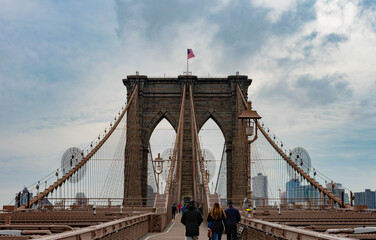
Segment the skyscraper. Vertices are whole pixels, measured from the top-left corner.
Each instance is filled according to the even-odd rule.
[[[358,192],[354,193],[355,197],[355,201],[354,202],[355,205],[367,205],[367,208],[370,209],[375,209],[376,207],[376,191],[372,191],[369,189],[365,189],[365,192]]]
[[[333,183],[328,183],[326,187],[327,187],[328,191],[329,190],[340,199],[342,199],[342,192],[345,192],[345,190],[342,185],[341,183],[335,183],[331,182]],[[346,193],[344,193],[344,201],[345,203],[349,203],[349,195]]]
[[[267,176],[265,176],[261,173],[258,173],[257,176],[252,178],[252,198],[255,199],[256,199],[256,205],[262,205],[264,200],[265,205],[268,205],[268,200],[267,202],[268,194],[268,183]]]
[[[319,195],[319,191],[315,188],[309,185],[301,185],[295,187],[294,194],[295,203],[304,204],[304,205],[309,203],[310,202],[316,204],[314,203],[318,203]]]
[[[286,191],[287,199],[287,203],[291,203],[295,202],[295,191],[296,187],[300,186],[300,183],[298,179],[292,179],[286,183]]]

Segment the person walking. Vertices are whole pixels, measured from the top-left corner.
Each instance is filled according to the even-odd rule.
[[[175,202],[172,206],[172,219],[175,219],[175,214],[177,210],[177,208],[175,204]]]
[[[178,205],[178,210],[180,214],[181,212],[182,206],[180,202]]]
[[[182,208],[182,215],[183,215],[187,205],[186,202]]]
[[[182,216],[181,221],[182,224],[185,225],[185,232],[186,240],[198,240],[199,232],[199,227],[203,220],[202,216],[200,212],[195,205],[195,201],[190,201],[188,205],[187,204],[187,208]]]
[[[227,229],[226,215],[219,203],[214,203],[214,204],[207,218],[207,223],[211,222],[211,228],[210,228],[212,232],[212,240],[221,240],[225,228]]]
[[[227,218],[227,226],[226,230],[227,234],[227,240],[237,240],[237,225],[241,218],[239,210],[233,207],[233,202],[229,200],[228,205],[229,206],[225,211]]]

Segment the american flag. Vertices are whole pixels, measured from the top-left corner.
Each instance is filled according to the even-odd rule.
[[[189,59],[195,57],[195,55],[193,53],[192,49],[186,49],[188,50],[187,54],[187,58]]]

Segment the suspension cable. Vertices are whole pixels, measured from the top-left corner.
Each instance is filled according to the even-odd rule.
[[[129,101],[124,109],[122,113],[114,124],[114,125],[111,129],[90,153],[89,153],[74,167],[67,173],[59,179],[53,184],[42,192],[29,201],[29,203],[26,203],[19,208],[19,209],[23,209],[27,206],[31,206],[35,203],[42,199],[55,189],[60,186],[83,166],[87,161],[91,159],[91,158],[101,147],[104,144],[114,131],[120,122],[127,111],[132,102],[133,99],[138,89],[138,85],[136,85],[131,96]]]
[[[181,148],[181,138],[183,134],[183,127],[184,115],[186,88],[185,83],[183,87],[182,101],[180,111],[179,119],[176,137],[175,144],[174,148],[168,176],[164,193],[167,195],[170,194],[170,190],[173,179],[173,175],[175,168],[177,151],[180,150],[177,148]],[[180,197],[180,185],[179,183],[178,190],[178,197]],[[181,181],[181,175],[178,180]],[[181,158],[180,154],[179,153],[179,158]],[[179,165],[180,169],[182,164]]]
[[[343,206],[347,208],[352,208],[349,203],[344,203],[343,205],[341,199],[325,188],[320,184],[312,178],[294,163],[274,142],[260,125],[261,124],[257,123],[257,126],[268,141],[283,159],[292,167],[304,178],[312,185],[315,187],[324,194],[337,203],[341,206]]]
[[[203,180],[204,189],[205,193],[207,206],[209,207],[210,205],[209,197],[210,193],[208,181],[206,176],[203,158],[199,140],[195,112],[193,98],[193,93],[192,86],[190,83],[189,88],[190,95],[191,113],[191,118],[193,127],[195,142],[198,153],[198,158],[201,174],[201,176]]]

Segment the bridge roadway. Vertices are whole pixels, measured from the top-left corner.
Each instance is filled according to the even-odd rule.
[[[142,240],[165,240],[172,239],[176,240],[181,239],[185,239],[185,226],[180,222],[181,220],[181,215],[183,214],[178,214],[176,217],[163,232],[159,233],[150,233],[139,239]],[[200,225],[200,231],[199,229],[200,234],[198,239],[201,240],[206,240],[208,239],[207,234],[208,229],[206,224],[205,221]],[[226,234],[222,237],[222,239],[226,239]],[[207,218],[204,215],[203,218]]]

